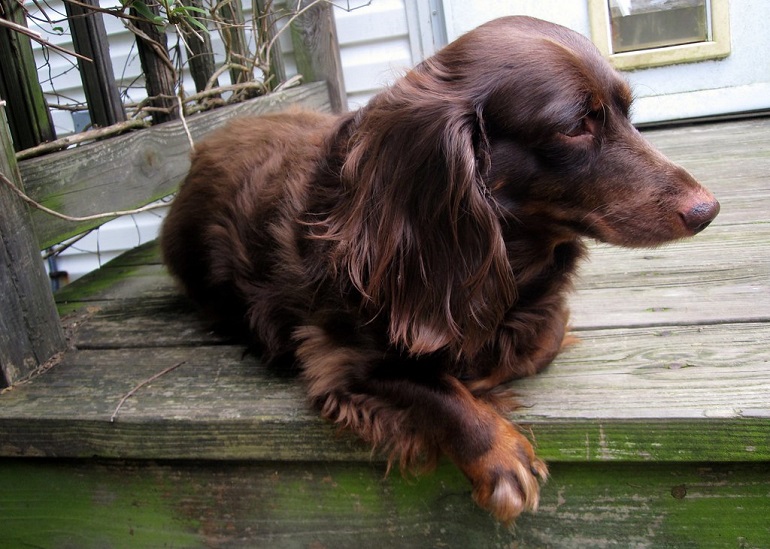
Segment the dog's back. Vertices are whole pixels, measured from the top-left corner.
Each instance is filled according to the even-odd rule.
[[[256,284],[263,275],[254,268],[266,262],[275,263],[269,256],[276,247],[275,239],[291,239],[296,228],[279,225],[280,220],[296,219],[305,206],[308,185],[323,149],[323,143],[336,122],[335,116],[295,109],[281,114],[236,119],[197,144],[192,159],[190,172],[181,187],[174,205],[164,223],[160,239],[164,261],[170,271],[181,283],[186,293],[205,309],[215,322],[225,322],[228,328],[236,328],[244,319],[243,296],[236,297],[234,292],[242,292],[238,281],[249,281]]]

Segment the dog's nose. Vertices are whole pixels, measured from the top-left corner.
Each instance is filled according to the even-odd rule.
[[[703,230],[710,224],[720,211],[720,205],[718,201],[714,200],[715,201],[700,203],[685,212],[680,214],[686,227],[695,234]]]

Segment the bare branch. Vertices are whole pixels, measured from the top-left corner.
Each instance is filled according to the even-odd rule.
[[[72,145],[103,138],[117,134],[130,129],[145,127],[149,127],[148,123],[142,120],[130,120],[106,127],[75,134],[20,151],[16,155],[17,160],[21,160],[29,158],[53,151],[62,149]]]

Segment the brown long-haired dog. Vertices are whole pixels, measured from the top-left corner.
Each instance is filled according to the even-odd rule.
[[[563,27],[530,18],[510,17],[490,22],[465,35],[415,68],[359,111],[338,117],[301,111],[236,121],[198,146],[189,173],[165,223],[161,239],[165,261],[191,297],[218,320],[248,334],[268,362],[298,366],[312,403],[325,417],[350,429],[409,470],[432,464],[441,453],[448,455],[471,481],[476,502],[507,522],[538,504],[539,482],[548,472],[526,438],[504,417],[509,405],[496,388],[507,381],[538,372],[552,361],[562,346],[568,314],[564,301],[578,260],[584,255],[583,236],[625,246],[652,246],[700,232],[718,214],[719,203],[685,171],[669,161],[644,140],[629,122],[630,89],[587,39]]]

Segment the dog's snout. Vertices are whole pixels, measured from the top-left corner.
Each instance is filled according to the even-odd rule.
[[[686,211],[679,214],[688,230],[695,234],[705,229],[710,224],[720,211],[720,205],[718,201],[714,200],[709,202],[703,202],[698,204]]]

